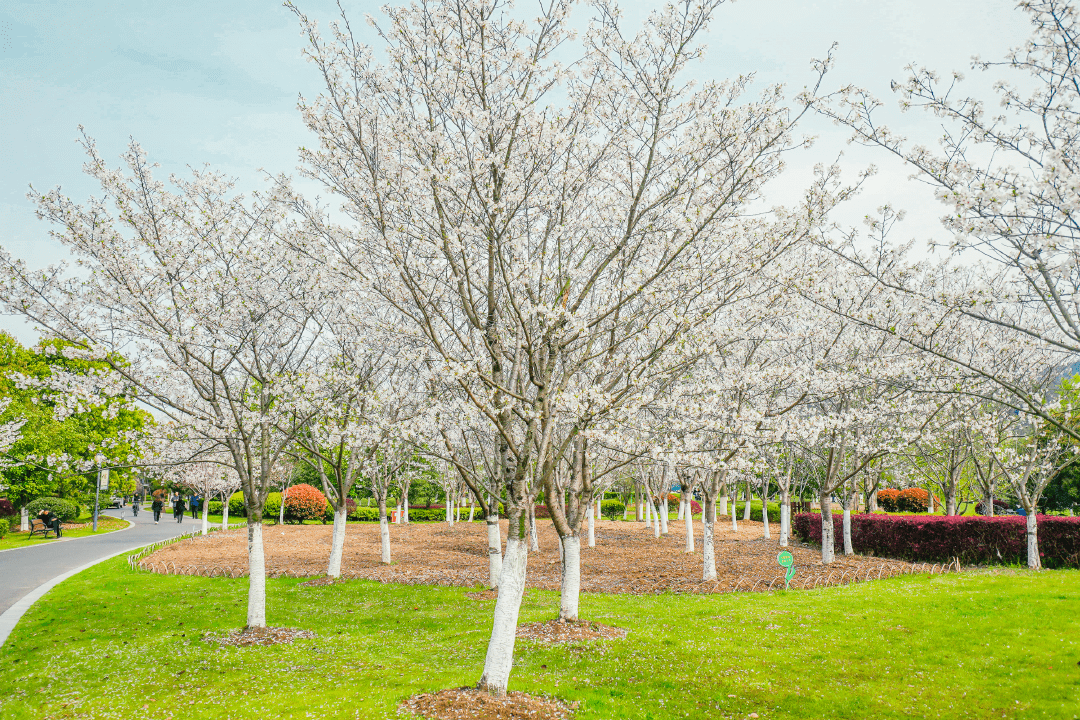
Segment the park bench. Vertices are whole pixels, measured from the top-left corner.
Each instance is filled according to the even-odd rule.
[[[55,537],[60,537],[60,532],[58,527],[51,525],[46,525],[42,520],[35,518],[31,518],[29,521],[30,533],[26,539],[31,539],[34,535],[40,534],[43,538],[47,538],[49,532],[53,532]]]

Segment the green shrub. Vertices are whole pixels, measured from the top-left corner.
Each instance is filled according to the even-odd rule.
[[[208,510],[209,514],[214,515],[221,515],[223,511],[224,506],[223,502],[216,500],[211,500],[208,505]],[[231,512],[231,506],[230,509]]]
[[[778,503],[768,503],[768,513],[770,522],[780,522],[780,507]],[[762,508],[760,502],[752,502],[751,513],[751,520],[759,522],[762,522]],[[742,501],[739,504],[739,517],[741,518],[742,506]]]
[[[51,509],[54,514],[63,522],[71,522],[79,517],[79,506],[75,503],[64,499],[52,497],[43,497],[35,500],[27,505],[27,509],[30,517],[33,518],[43,509]]]
[[[368,522],[377,522],[379,518],[378,508],[374,506],[356,506],[348,515],[349,520]]]
[[[6,516],[0,519],[0,539],[3,539],[7,533],[10,526]]]
[[[601,514],[614,522],[617,516],[621,516],[625,509],[625,505],[620,500],[614,499],[603,500],[601,504]]]
[[[264,506],[262,516],[264,520],[271,520],[275,521],[280,517],[282,493],[272,492],[267,497]]]
[[[236,516],[238,517],[246,515],[246,510],[243,492],[239,491],[231,495],[229,499],[229,512],[231,516]]]

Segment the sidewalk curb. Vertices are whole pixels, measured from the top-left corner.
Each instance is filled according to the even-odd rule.
[[[53,545],[59,542],[65,542],[91,539],[125,531],[134,527],[134,523],[130,520],[122,517],[108,516],[114,519],[122,520],[128,524],[125,527],[95,535],[89,535],[76,538],[65,538],[55,539],[51,542],[43,543],[38,543],[21,547],[9,548],[0,550],[0,553],[23,550],[40,547],[45,547]],[[3,640],[0,640],[1,645]]]

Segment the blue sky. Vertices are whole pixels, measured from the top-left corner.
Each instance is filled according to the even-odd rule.
[[[242,189],[259,186],[260,171],[294,173],[297,147],[312,142],[296,111],[297,95],[315,96],[320,83],[314,68],[300,56],[303,43],[294,15],[274,0],[187,1],[182,3],[32,0],[6,0],[0,7],[0,245],[37,266],[63,260],[64,250],[47,236],[48,226],[34,218],[32,205],[25,197],[29,183],[42,190],[58,185],[76,199],[85,200],[95,189],[80,173],[84,155],[74,141],[81,123],[107,159],[115,162],[130,136],[138,140],[166,174],[204,163],[239,178]],[[823,56],[833,41],[841,43],[830,87],[855,82],[887,97],[889,78],[901,78],[909,61],[946,71],[967,70],[972,54],[995,59],[1029,35],[1025,18],[1009,0],[741,0],[719,10],[708,37],[709,53],[694,73],[718,78],[756,71],[763,81],[787,83],[795,92],[810,80],[809,59]],[[806,127],[822,137],[816,148],[795,160],[778,193],[800,186],[815,161],[832,161],[841,150],[852,169],[877,161],[883,170],[861,200],[854,216],[888,200],[908,209],[907,229],[913,238],[935,233],[941,209],[924,189],[905,179],[910,172],[878,155],[844,145],[845,133],[819,121]],[[912,113],[896,116],[895,123],[905,134],[932,142],[939,130],[932,119]],[[301,9],[324,25],[336,16],[335,4],[326,0],[296,0]],[[345,7],[356,29],[364,12],[379,16],[380,3],[346,0]],[[36,334],[17,319],[0,317],[0,327],[13,331],[26,343]],[[640,19],[656,2],[624,3],[630,23]],[[576,16],[583,22],[591,13],[582,6]],[[987,82],[972,83],[983,91]]]

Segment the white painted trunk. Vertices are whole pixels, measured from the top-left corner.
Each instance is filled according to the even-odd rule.
[[[851,515],[850,502],[844,504],[843,512],[842,527],[844,555],[849,556],[854,554],[851,532]]]
[[[830,498],[827,493],[822,493],[820,497],[820,510],[822,530],[822,543],[821,547],[822,561],[825,564],[830,564],[834,558],[834,544],[835,540]]]
[[[381,560],[381,563],[387,565],[391,564],[391,556],[390,541],[389,524],[384,514],[380,519]]]
[[[742,518],[744,522],[751,520],[751,497],[748,491],[744,504],[743,516]]]
[[[650,509],[653,514],[653,523],[654,537],[659,538],[662,533],[659,507],[653,505],[650,501]]]
[[[624,504],[624,509],[622,519],[624,521],[626,521],[628,516],[628,505]]]
[[[592,504],[590,503],[587,513],[588,541],[588,547],[595,547],[595,529],[594,508]]]
[[[686,540],[685,553],[695,553],[695,544],[692,508],[689,505],[689,501],[687,501],[683,519],[685,523]]]
[[[332,533],[332,544],[328,565],[327,575],[331,577],[340,577],[346,526],[347,520],[347,512],[345,507],[335,509]]]
[[[23,506],[20,510],[20,532],[29,532],[29,518],[27,506]]]
[[[229,504],[227,497],[223,505],[223,513],[222,520],[221,529],[224,530],[228,529],[229,511]]]
[[[266,595],[266,582],[265,559],[262,532],[261,518],[258,522],[248,522],[248,546],[249,590],[246,625],[250,627],[266,627],[266,613],[265,609]]]
[[[661,534],[665,535],[668,534],[668,514],[669,514],[667,497],[665,496],[660,508],[659,507],[661,527]]]
[[[710,515],[706,507],[706,511],[703,515],[703,580],[716,580],[717,575],[716,570],[714,538],[714,522]]]
[[[202,503],[201,526],[201,535],[207,535],[209,531],[208,512],[209,500],[204,496]]]
[[[787,547],[789,543],[790,529],[790,498],[785,496],[782,500],[780,510],[781,515],[780,524],[780,534],[779,543],[781,547]]]
[[[410,523],[410,512],[409,503],[407,497],[407,495],[402,504],[400,513],[399,515],[400,523],[406,524]]]
[[[526,578],[528,552],[525,542],[516,538],[508,538],[503,571],[498,580],[499,591],[494,612],[492,632],[487,651],[483,675],[478,684],[479,688],[497,696],[505,696],[512,667],[517,624]]]
[[[1041,569],[1041,559],[1040,561],[1037,533],[1037,521],[1036,510],[1033,506],[1028,512],[1026,520],[1027,558],[1027,564],[1030,569],[1036,570]]]
[[[652,505],[651,500],[644,503],[644,523],[646,528],[651,528],[651,509]]]
[[[764,539],[771,539],[771,534],[770,523],[768,515],[768,507],[767,494],[763,492],[762,497],[763,506],[762,510],[763,536]]]
[[[530,552],[539,552],[538,537],[535,518],[535,505],[531,505],[528,514],[529,518]]]
[[[474,521],[474,513],[475,507],[471,498],[470,497],[468,522],[471,523]]]
[[[487,530],[489,565],[489,587],[494,588],[498,587],[503,565],[501,533],[498,514],[492,514],[487,517]]]
[[[723,495],[719,498],[720,502],[719,515],[723,516],[728,514],[728,499],[727,495]]]
[[[400,524],[402,521],[402,506],[400,502],[395,505],[395,509],[393,522],[396,524]]]
[[[447,493],[445,500],[445,521],[449,526],[453,526],[453,501],[450,493]]]
[[[677,520],[682,520],[684,517],[685,501],[683,497],[684,496],[680,496],[680,500],[677,515]]]
[[[580,538],[574,534],[563,538],[562,569],[560,603],[560,620],[577,620],[579,613],[580,579]]]
[[[737,502],[733,499],[730,509],[731,528],[732,532],[738,532],[737,513]]]

